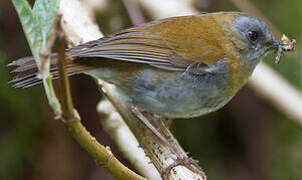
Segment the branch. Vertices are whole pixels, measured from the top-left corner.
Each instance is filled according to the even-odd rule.
[[[118,179],[130,179],[143,180],[144,178],[136,174],[119,162],[114,156],[111,151],[109,147],[105,147],[98,143],[95,138],[91,135],[81,123],[80,117],[75,109],[74,109],[71,96],[69,80],[67,74],[65,64],[65,39],[60,26],[59,25],[59,19],[61,18],[56,18],[57,22],[53,25],[58,27],[53,29],[58,31],[52,34],[59,37],[56,43],[56,51],[58,54],[58,63],[60,78],[59,78],[61,94],[60,92],[60,99],[62,107],[62,114],[60,118],[68,129],[70,133],[77,142],[96,160],[97,164],[101,166],[107,170],[111,175]],[[53,47],[49,43],[49,48]],[[55,41],[50,41],[48,42],[52,43]],[[49,38],[52,40],[53,38]]]
[[[97,106],[97,110],[101,118],[101,122],[105,131],[110,135],[117,145],[119,149],[123,154],[126,159],[131,163],[136,170],[142,174],[148,179],[161,179],[160,175],[157,170],[151,162],[150,158],[147,157],[142,148],[139,148],[139,143],[136,138],[120,115],[115,108],[107,98],[103,98]]]
[[[112,104],[124,120],[131,130],[137,139],[140,145],[144,150],[147,155],[151,160],[155,167],[160,171],[161,171],[170,165],[175,161],[175,156],[165,144],[147,128],[143,128],[140,120],[132,114],[131,108],[131,104],[121,98],[119,94],[116,90],[114,85],[109,84],[99,79],[98,83],[102,88],[104,93],[108,99]],[[176,179],[174,180],[183,179],[205,179],[199,175],[194,173],[185,167],[183,166],[178,166],[173,168],[169,174],[162,178],[167,179]],[[169,141],[173,143],[178,150],[182,155],[187,157],[186,153],[182,149],[172,134],[164,124],[161,124],[161,132],[166,136],[164,137],[169,137]],[[104,111],[99,109],[99,112],[104,113]],[[131,155],[135,157],[137,155],[133,154]]]
[[[133,25],[135,25],[136,26],[145,22],[145,19],[141,10],[140,9],[140,8],[137,3],[137,0],[122,0],[124,5],[125,5],[126,8],[131,20],[132,20]]]

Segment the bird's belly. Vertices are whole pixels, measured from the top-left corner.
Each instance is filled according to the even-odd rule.
[[[130,100],[142,110],[161,116],[169,118],[188,118],[200,116],[214,111],[220,108],[227,103],[230,99],[227,94],[228,84],[229,78],[227,74],[219,73],[206,73],[202,75],[192,75],[182,72],[161,70],[154,68],[145,68],[138,71],[135,75],[127,73],[123,74],[110,68],[103,68],[96,71],[90,71],[89,74],[97,78],[101,78],[116,85],[122,95]]]
[[[206,74],[199,76],[191,75],[181,72],[168,72],[164,74],[160,74],[152,70],[145,70],[141,72],[134,78],[129,81],[126,86],[130,97],[138,107],[144,110],[164,117],[173,118],[188,118],[200,116],[214,111],[220,108],[229,101],[226,91],[228,87],[228,80],[226,76],[219,74]]]

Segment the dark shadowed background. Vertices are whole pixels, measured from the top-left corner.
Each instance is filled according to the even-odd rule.
[[[203,117],[190,120],[175,120],[172,126],[172,130],[182,146],[193,157],[199,161],[211,180],[302,180],[302,127],[292,119],[288,118],[271,104],[258,96],[255,90],[245,86],[230,103],[217,112]],[[24,36],[19,20],[11,2],[6,0],[1,0],[0,5],[0,179],[10,180],[21,179],[62,179],[66,180],[95,179],[109,180],[113,178],[101,168],[99,168],[91,157],[73,140],[61,122],[54,120],[41,85],[28,89],[14,89],[7,83],[12,77],[6,64],[17,58],[30,55],[30,51]],[[275,65],[273,55],[266,58],[267,62],[280,73],[296,88],[302,90],[302,62],[301,58],[302,26],[302,0],[296,0],[287,1],[281,0],[253,0],[251,1],[281,32],[285,32],[289,37],[298,40],[297,49],[295,53],[284,58],[280,65]],[[71,78],[74,103],[82,118],[85,126],[102,144],[110,146],[114,154],[124,163],[130,167],[111,139],[102,129],[99,118],[96,112],[96,105],[102,96],[98,91],[97,87],[92,79],[84,75],[78,75]],[[105,9],[97,14],[97,20],[103,33],[107,34],[132,25],[126,10],[120,0],[109,0]],[[195,0],[194,5],[201,11],[209,12],[238,10],[230,0]],[[146,16],[150,20],[151,15],[144,11]]]

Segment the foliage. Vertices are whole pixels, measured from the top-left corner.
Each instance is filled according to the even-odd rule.
[[[51,77],[49,73],[49,59],[44,63],[42,63],[40,55],[50,35],[55,15],[59,7],[59,0],[37,0],[34,5],[33,10],[31,8],[27,0],[12,0],[13,3],[17,11],[26,37],[36,62],[40,70],[43,69],[43,71],[39,73],[43,74],[42,75],[43,83],[48,100],[50,105],[53,109],[57,115],[60,111],[60,105],[58,100],[55,95],[51,81]]]

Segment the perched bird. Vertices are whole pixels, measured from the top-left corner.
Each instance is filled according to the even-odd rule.
[[[164,118],[189,118],[203,115],[217,110],[230,101],[238,91],[247,81],[262,57],[270,52],[279,51],[279,60],[283,50],[293,50],[282,42],[276,41],[272,33],[264,22],[256,18],[240,12],[220,12],[204,14],[169,18],[158,20],[120,31],[111,35],[66,50],[67,70],[69,75],[85,73],[97,78],[100,78],[115,85],[122,96],[133,103],[139,110],[148,112]],[[18,73],[12,81],[15,87],[29,87],[42,82],[36,75],[38,70],[33,57],[26,57],[12,62],[9,66],[19,66],[12,72]],[[58,78],[57,55],[51,54],[51,73],[54,78]]]
[[[189,118],[203,115],[214,111],[225,105],[247,81],[261,58],[269,52],[278,50],[282,43],[275,40],[272,33],[264,22],[258,19],[239,12],[221,12],[197,15],[177,17],[158,20],[127,29],[100,39],[83,44],[66,50],[67,68],[68,74],[86,73],[116,85],[122,94],[142,110],[167,118]],[[26,57],[12,62],[9,66],[19,66],[12,72],[18,73],[12,81],[15,87],[28,87],[42,82],[36,75],[38,70],[33,57]],[[58,79],[58,69],[56,65],[57,57],[54,53],[51,57],[51,74]]]

